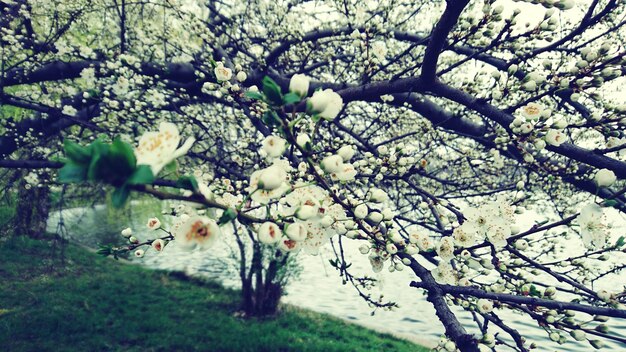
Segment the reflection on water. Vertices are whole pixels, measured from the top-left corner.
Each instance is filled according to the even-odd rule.
[[[342,284],[336,271],[328,264],[331,254],[327,249],[318,256],[301,255],[303,270],[298,279],[289,285],[284,302],[320,312],[327,313],[381,331],[391,333],[430,345],[437,342],[443,331],[434,310],[420,291],[407,286],[414,277],[409,271],[379,274],[381,285],[372,292],[375,297],[382,291],[386,300],[397,302],[401,308],[395,311],[378,311],[372,316],[372,309],[359,297],[351,286]],[[123,240],[119,234],[122,229],[130,226],[140,239],[149,237],[144,222],[154,214],[139,207],[133,208],[130,213],[108,214],[106,208],[100,206],[93,209],[70,209],[62,212],[69,238],[89,246]],[[228,241],[223,241],[208,251],[202,252],[188,252],[179,250],[175,245],[167,246],[163,253],[148,251],[141,262],[148,267],[171,270],[179,270],[217,280],[229,287],[237,287],[239,283],[233,260],[233,253]],[[497,311],[500,317],[529,340],[539,343],[539,351],[584,352],[593,350],[589,344],[572,341],[560,346],[547,338],[547,333],[528,318],[514,313]],[[356,254],[359,243],[348,242],[343,244],[347,253],[354,253],[352,267],[355,273],[372,273],[366,256]],[[460,309],[453,308],[461,322],[472,332],[476,332],[471,316]],[[615,335],[626,336],[626,324],[613,324],[610,328]],[[57,227],[60,212],[51,214],[48,226],[51,231]],[[608,342],[605,350],[616,351],[626,351],[625,345]],[[507,351],[506,347],[498,347],[498,351]]]

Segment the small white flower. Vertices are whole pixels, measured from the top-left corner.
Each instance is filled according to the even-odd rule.
[[[359,204],[354,210],[354,214],[356,218],[360,219],[364,219],[367,215],[369,211],[367,205],[363,204]]]
[[[387,49],[386,44],[382,41],[377,41],[373,43],[372,42],[371,48],[372,52],[377,59],[380,60],[384,60],[387,53]]]
[[[287,145],[286,140],[278,136],[270,135],[265,138],[262,143],[262,149],[269,157],[274,158],[281,156],[285,152]]]
[[[604,219],[603,209],[598,205],[594,203],[590,203],[583,208],[577,218],[583,242],[588,248],[604,247],[609,236],[607,225],[603,223]]]
[[[431,274],[437,283],[442,284],[454,284],[456,281],[456,277],[454,272],[450,264],[442,260],[437,267],[431,270]]]
[[[388,253],[392,255],[397,253],[398,250],[396,245],[393,243],[388,243],[385,248],[387,252]]]
[[[564,133],[558,130],[554,129],[550,129],[545,136],[545,142],[549,144],[555,146],[559,146],[566,141],[567,137]]]
[[[137,160],[137,165],[149,165],[155,177],[162,168],[177,158],[187,153],[195,141],[193,137],[188,138],[182,146],[178,148],[180,141],[180,137],[178,129],[174,124],[166,122],[162,122],[159,127],[159,132],[145,132],[140,139],[137,147],[134,152]]]
[[[259,176],[258,183],[257,183],[259,188],[265,190],[274,190],[278,188],[285,182],[287,177],[286,173],[283,168],[277,165],[273,165],[262,170]]]
[[[267,168],[253,172],[250,178],[250,182],[247,191],[252,193],[251,198],[254,201],[263,204],[267,204],[273,199],[278,199],[287,192],[290,188],[286,181],[287,179],[287,174],[283,166],[279,163],[275,162],[273,165]]]
[[[600,169],[596,174],[594,178],[594,182],[599,186],[597,187],[608,187],[615,183],[617,179],[615,174],[613,171],[606,169]]]
[[[373,222],[376,224],[380,223],[383,219],[383,214],[377,211],[373,211],[368,214],[368,218]]]
[[[471,246],[475,243],[477,230],[473,223],[466,221],[460,226],[454,229],[453,234],[453,238],[456,244],[460,247],[466,248]]]
[[[301,147],[301,148],[305,148],[306,144],[311,142],[309,135],[305,133],[301,133],[297,135],[296,141],[297,145]]]
[[[395,216],[396,215],[394,211],[393,210],[389,208],[384,208],[382,212],[383,218],[385,220],[392,220]]]
[[[160,220],[158,218],[154,217],[149,219],[146,226],[151,230],[155,230],[159,228],[160,228],[161,224]]]
[[[247,74],[243,71],[241,71],[237,73],[236,78],[239,82],[244,82],[247,78]]]
[[[342,147],[337,151],[337,155],[341,156],[344,162],[348,161],[354,156],[355,152],[354,148],[350,145],[346,145]]]
[[[276,243],[281,239],[282,233],[278,225],[272,222],[265,222],[259,227],[258,232],[258,238],[261,243],[268,244],[272,244]]]
[[[584,341],[586,338],[586,334],[584,331],[580,330],[572,330],[570,333],[571,336],[577,341]]]
[[[527,241],[523,239],[520,239],[516,241],[514,245],[515,245],[515,248],[521,251],[523,251],[527,249],[528,247],[528,243]]]
[[[285,233],[289,239],[296,241],[303,241],[307,236],[307,230],[305,226],[303,224],[299,223],[293,223],[286,226]]]
[[[371,253],[368,257],[374,273],[378,273],[381,272],[384,266],[384,259],[375,253]]]
[[[145,252],[144,250],[140,249],[134,252],[135,257],[140,258],[142,258],[144,256]]]
[[[534,120],[538,120],[541,116],[544,109],[540,104],[534,103],[529,103],[523,107],[521,113],[527,120],[527,121]]]
[[[304,204],[297,208],[294,215],[299,219],[302,220],[308,220],[317,217],[318,213],[318,209],[317,206],[313,206]]]
[[[534,127],[532,123],[528,122],[527,122],[525,123],[524,123],[519,127],[521,135],[522,134],[527,134],[531,132],[532,132]]]
[[[286,252],[294,252],[298,251],[301,247],[300,242],[295,241],[291,239],[286,238],[282,237],[278,242],[278,247],[281,251]]]
[[[66,106],[63,106],[62,112],[64,115],[73,116],[71,117],[76,116],[77,112],[77,111],[74,107],[69,105],[64,105]]]
[[[489,242],[497,248],[502,248],[508,244],[507,240],[511,233],[510,225],[506,224],[502,219],[497,219],[491,222],[490,222],[487,228],[487,241]]]
[[[372,202],[376,203],[380,203],[385,202],[388,198],[388,196],[386,192],[378,188],[372,188],[369,193],[370,197],[369,200]]]
[[[606,290],[599,290],[597,293],[598,298],[606,302],[610,301],[611,297],[612,297],[611,293]]]
[[[405,247],[405,252],[410,255],[418,254],[419,252],[419,250],[417,246],[413,244],[411,244]],[[408,263],[407,265],[409,265]]]
[[[433,244],[430,238],[426,235],[424,235],[420,233],[414,233],[409,236],[409,241],[414,244],[416,244],[421,251],[427,251],[433,247]]]
[[[441,259],[446,261],[451,259],[454,258],[454,242],[452,238],[450,237],[445,237],[440,240],[440,241],[436,249],[437,254],[439,255]]]
[[[325,215],[327,216],[324,216],[320,219],[319,224],[322,228],[327,228],[331,226],[332,226],[335,221],[331,216]]]
[[[315,92],[309,100],[312,110],[325,120],[334,120],[337,116],[343,107],[343,100],[340,95],[330,89],[324,90],[319,90]]]
[[[336,173],[340,171],[342,166],[343,166],[343,160],[341,156],[337,155],[331,155],[326,157],[321,161],[320,166],[325,172],[330,173]]]
[[[217,240],[221,233],[220,229],[215,220],[200,216],[184,217],[184,221],[178,225],[173,234],[178,245],[184,249],[192,249],[198,247],[202,249],[210,248]]]
[[[229,81],[232,77],[232,71],[230,68],[224,67],[222,63],[218,63],[214,70],[214,73],[218,81]]]
[[[165,242],[161,239],[157,239],[153,241],[151,245],[153,249],[159,252],[162,251],[165,245]]]
[[[126,228],[121,231],[121,235],[124,237],[129,238],[131,235],[132,237],[132,230],[129,226],[129,228]]]
[[[309,90],[310,78],[303,74],[296,74],[292,76],[290,81],[289,90],[290,92],[295,93],[302,97],[306,96]]]
[[[346,182],[354,180],[357,174],[356,170],[352,164],[342,164],[340,171],[335,174],[338,180]]]
[[[486,299],[479,299],[476,304],[479,312],[483,313],[484,314],[489,313],[493,311],[493,303],[490,301]]]

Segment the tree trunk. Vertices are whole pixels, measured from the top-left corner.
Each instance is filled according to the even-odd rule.
[[[263,264],[263,254],[259,245],[255,243],[251,266],[247,276],[242,274],[242,297],[241,308],[247,317],[262,317],[276,315],[279,303],[283,292],[281,284],[275,281],[280,263],[275,259],[271,260],[269,266],[264,275]]]
[[[24,235],[32,238],[39,239],[43,238],[46,232],[46,226],[49,210],[49,187],[45,184],[38,186],[32,186],[23,180],[19,182],[18,199],[16,203],[16,212],[14,221],[15,227],[15,235]]]

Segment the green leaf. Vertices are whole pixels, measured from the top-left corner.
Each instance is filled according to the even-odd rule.
[[[257,92],[247,91],[244,95],[248,98],[255,100],[263,100],[264,98],[264,97],[261,93]]]
[[[262,118],[263,123],[270,127],[273,126],[280,126],[281,124],[281,120],[280,118],[275,111],[271,110],[265,112]]]
[[[176,182],[176,186],[180,188],[182,188],[194,191],[194,192],[198,191],[198,184],[196,180],[193,176],[180,176]]]
[[[124,205],[130,194],[130,190],[128,186],[127,185],[123,185],[123,186],[116,188],[112,194],[112,205],[116,208],[120,208]]]
[[[88,164],[91,159],[91,150],[89,147],[85,147],[80,145],[79,144],[66,139],[64,142],[64,148],[66,157],[75,163],[80,164]]]
[[[530,296],[541,297],[542,295],[540,291],[535,287],[537,286],[531,285],[530,288],[529,294]]]
[[[126,182],[131,185],[146,184],[150,184],[154,182],[155,178],[150,167],[146,165],[138,165],[133,174],[128,178]]]
[[[87,178],[90,180],[98,180],[98,167],[100,160],[102,156],[108,153],[108,146],[103,143],[99,140],[95,140],[90,146],[92,152],[92,156],[87,172]]]
[[[161,173],[162,177],[167,176],[176,175],[177,177],[178,173],[178,164],[177,160],[173,160],[164,167],[160,173]]]
[[[623,246],[626,242],[626,238],[624,236],[620,236],[616,242],[615,245],[616,248],[619,248]]]
[[[286,105],[288,105],[300,102],[301,101],[301,97],[298,94],[294,93],[289,93],[283,96],[283,103]]]
[[[110,149],[112,154],[117,158],[119,158],[119,160],[125,168],[134,169],[136,165],[136,158],[134,154],[134,151],[131,145],[122,141],[118,138],[116,138],[111,145]]]
[[[265,95],[269,102],[275,105],[281,105],[283,101],[282,100],[282,94],[281,89],[275,81],[268,76],[264,76],[262,83],[263,87],[262,89]]]
[[[111,255],[112,251],[112,247],[109,245],[100,245],[99,248],[96,253],[105,257]]]
[[[612,199],[608,199],[604,201],[603,204],[604,207],[614,207],[619,203],[616,200]]]
[[[311,117],[313,122],[317,123],[318,122],[322,119],[321,118],[318,114],[313,114]]]
[[[92,142],[92,159],[89,167],[88,174],[89,180],[102,181],[117,186],[124,184],[128,178],[132,175],[135,170],[136,161],[132,147],[128,144],[117,139],[111,144],[106,144],[99,141]]]
[[[64,183],[75,183],[85,181],[87,177],[87,167],[84,165],[79,165],[72,161],[69,161],[59,170],[58,177],[59,182]]]
[[[223,213],[221,217],[219,218],[218,223],[220,226],[228,223],[237,217],[237,212],[236,210],[232,208],[227,208]]]

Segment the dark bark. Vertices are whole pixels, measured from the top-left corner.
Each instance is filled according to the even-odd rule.
[[[16,215],[14,221],[14,234],[19,235],[26,236],[37,239],[44,238],[46,231],[46,224],[48,216],[50,204],[49,199],[49,187],[44,184],[38,187],[29,185],[23,180],[19,182],[18,199],[16,203]]]
[[[247,317],[263,317],[275,315],[278,310],[278,306],[283,293],[282,283],[277,278],[278,270],[284,263],[275,258],[271,260],[266,270],[263,270],[263,253],[259,245],[255,243],[253,257],[247,276],[244,269],[239,270],[242,281],[241,309]]]

